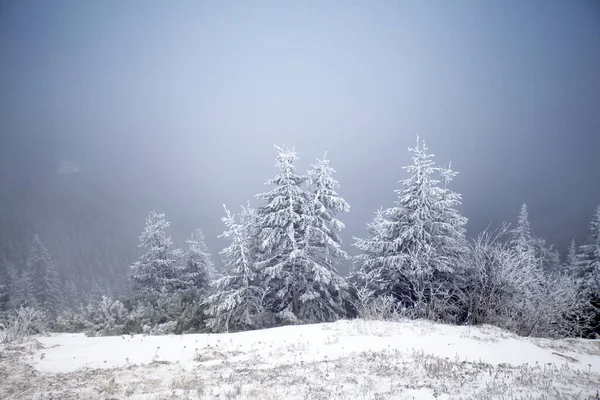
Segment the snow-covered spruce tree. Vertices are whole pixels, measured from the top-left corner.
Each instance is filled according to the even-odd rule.
[[[517,225],[515,229],[512,230],[512,236],[510,243],[520,257],[521,262],[526,262],[533,265],[536,261],[535,253],[533,245],[533,238],[531,232],[527,205],[523,204],[518,215]]]
[[[185,256],[185,263],[182,268],[178,273],[180,279],[184,284],[183,289],[195,288],[203,295],[209,291],[211,280],[214,276],[215,270],[211,255],[208,251],[202,230],[197,229],[186,242],[189,246]]]
[[[73,280],[70,279],[63,283],[63,292],[65,300],[65,307],[69,309],[74,310],[82,306],[82,297],[77,287],[77,286]]]
[[[384,245],[389,241],[387,234],[387,225],[384,216],[384,212],[381,208],[376,211],[373,221],[367,224],[367,229],[368,235],[366,239],[355,238],[356,242],[354,245],[363,251],[354,258],[355,267],[351,272],[349,278],[350,286],[352,290],[353,300],[353,308],[352,313],[362,318],[372,317],[364,314],[371,311],[370,305],[375,299],[387,296],[391,296],[390,283],[398,277],[396,268],[387,268],[384,257],[386,253],[391,254],[389,247]]]
[[[534,256],[543,272],[547,274],[554,274],[561,273],[560,262],[560,255],[557,249],[555,249],[553,245],[547,245],[545,239],[538,237],[534,237],[532,241],[532,247]]]
[[[467,250],[466,229],[467,218],[460,214],[456,207],[461,204],[462,200],[461,195],[448,189],[449,183],[458,175],[457,171],[452,170],[450,162],[449,165],[438,168],[443,186],[439,200],[437,204],[438,209],[436,213],[437,214],[438,222],[443,228],[436,237],[441,242],[437,244],[439,254],[447,264],[453,266],[452,271],[457,273],[457,269],[461,261]]]
[[[427,154],[427,147],[421,143],[417,135],[417,147],[409,149],[413,154],[413,164],[405,168],[410,175],[408,179],[401,181],[404,188],[396,191],[398,198],[395,206],[384,211],[380,219],[370,229],[379,233],[366,239],[357,238],[355,244],[363,253],[357,260],[357,267],[373,284],[373,292],[382,295],[391,295],[404,306],[410,309],[415,316],[433,318],[448,318],[456,286],[453,281],[461,256],[464,252],[464,227],[467,218],[462,217],[455,208],[460,202],[460,195],[451,191],[432,175],[440,171],[445,184],[449,182],[456,173],[448,168],[435,167],[432,154]]]
[[[577,276],[583,279],[587,287],[598,295],[600,295],[600,204],[596,209],[592,220],[589,227],[589,235],[586,243],[580,246],[579,253],[577,259]]]
[[[10,309],[17,309],[22,306],[27,307],[32,307],[35,303],[33,296],[33,290],[29,271],[23,266],[20,271],[15,268],[11,265],[9,268],[10,286],[8,292],[9,297],[8,305]]]
[[[307,274],[307,262],[304,250],[305,232],[307,224],[307,217],[310,212],[308,193],[301,188],[307,178],[297,174],[295,164],[298,158],[295,151],[285,148],[276,147],[277,151],[276,165],[280,171],[275,178],[269,180],[265,183],[276,187],[270,191],[255,196],[264,203],[257,210],[257,224],[259,231],[258,239],[260,244],[257,264],[263,280],[262,286],[266,291],[267,309],[278,314],[293,322],[299,316],[302,291],[307,288],[305,280],[309,278]]]
[[[171,296],[161,296],[157,304],[162,314],[166,316],[169,322],[176,321],[176,325],[163,327],[172,330],[176,333],[187,332],[197,332],[204,328],[203,322],[204,318],[202,303],[211,290],[210,285],[215,273],[212,258],[205,243],[203,232],[198,228],[186,242],[189,246],[182,260],[182,264],[175,270],[178,284]],[[161,328],[155,332],[159,332]]]
[[[527,204],[523,203],[521,207],[520,211],[518,215],[517,224],[516,228],[512,231],[513,236],[510,242],[516,248],[519,253],[522,253],[530,250],[533,239],[532,237],[528,211]]]
[[[548,246],[543,238],[535,237],[532,235],[529,221],[527,205],[523,204],[519,214],[516,227],[512,232],[512,236],[510,244],[518,256],[518,261],[522,269],[528,270],[530,274],[535,275],[534,281],[538,283],[538,287],[531,289],[535,291],[543,291],[545,286],[565,273],[560,266],[560,255],[552,245]]]
[[[523,204],[518,215],[517,226],[512,231],[512,236],[509,242],[513,250],[515,251],[520,268],[528,274],[532,275],[532,282],[537,282],[538,286],[544,283],[544,272],[541,258],[536,250],[536,241],[531,232],[527,205]]]
[[[316,255],[324,265],[328,265],[333,270],[339,262],[344,261],[348,258],[346,252],[341,249],[341,240],[338,234],[345,226],[336,216],[341,213],[346,213],[350,211],[350,206],[337,192],[340,186],[338,181],[332,176],[336,171],[329,165],[330,161],[325,157],[318,160],[307,173],[310,196],[309,203],[311,213],[310,216],[309,243],[312,247],[321,249],[320,254]]]
[[[595,317],[591,324],[591,328],[587,333],[588,336],[595,337],[600,335],[600,204],[596,209],[589,228],[589,236],[585,244],[581,245],[577,257],[576,276],[581,281],[583,295],[588,299],[590,311],[594,313]]]
[[[206,307],[205,313],[207,317],[205,323],[208,329],[214,332],[225,332],[252,329],[260,327],[258,317],[262,311],[263,290],[258,284],[258,275],[254,266],[254,256],[251,250],[253,237],[251,235],[253,231],[253,210],[249,208],[242,208],[240,223],[236,223],[234,215],[224,206],[226,215],[222,220],[226,226],[226,231],[220,236],[229,240],[229,245],[221,251],[225,268],[223,275],[214,283],[215,293],[209,296],[205,301]]]
[[[149,249],[140,259],[132,264],[130,277],[133,284],[133,289],[138,298],[148,300],[155,298],[161,293],[172,293],[186,284],[179,279],[178,263],[181,258],[181,250],[171,250],[172,242],[171,238],[167,233],[170,223],[165,220],[165,215],[151,211],[146,219],[146,224],[144,230],[139,238],[139,247]]]
[[[577,248],[575,239],[572,239],[569,248],[566,258],[565,262],[563,265],[563,270],[567,272],[576,277],[578,271],[577,264],[578,266],[577,252]]]
[[[349,299],[347,281],[338,274],[339,264],[348,259],[346,252],[342,250],[341,245],[342,241],[338,234],[345,226],[336,216],[341,213],[349,212],[350,208],[348,204],[337,192],[340,186],[333,176],[335,170],[329,165],[330,161],[325,157],[316,162],[308,172],[307,179],[309,194],[308,208],[306,216],[305,236],[303,241],[304,263],[306,270],[304,277],[305,288],[303,293],[300,297],[301,304],[298,317],[302,320],[308,322],[334,321],[345,314],[345,304]]]
[[[38,235],[35,235],[31,246],[26,264],[26,272],[22,276],[24,285],[30,285],[34,305],[50,312],[57,312],[61,304],[60,299],[60,285],[57,272],[50,254],[40,239]]]
[[[4,275],[0,275],[0,312],[8,309],[9,297],[9,287],[10,283],[9,279],[8,274]]]
[[[249,201],[245,207],[241,206],[241,211],[239,215],[240,219],[240,223],[242,226],[244,235],[246,239],[245,241],[248,251],[248,255],[251,261],[250,266],[257,262],[260,251],[261,244],[259,235],[260,231],[260,227],[258,223],[258,213],[256,209],[252,207]]]
[[[9,295],[9,291],[11,280],[11,275],[9,271],[9,261],[0,248],[0,311],[8,309]]]
[[[516,227],[512,232],[512,237],[510,242],[520,256],[522,261],[536,265],[539,269],[545,273],[556,273],[560,272],[560,256],[557,250],[552,245],[548,246],[543,238],[534,237],[531,232],[531,225],[530,225],[527,205],[523,204],[519,213]]]

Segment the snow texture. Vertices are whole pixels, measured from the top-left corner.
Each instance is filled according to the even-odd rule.
[[[333,398],[354,399],[587,399],[600,387],[600,342],[596,340],[556,340],[523,338],[488,325],[478,327],[438,325],[423,320],[394,322],[355,320],[287,327],[230,334],[200,334],[161,336],[145,336],[87,337],[82,334],[56,334],[46,337],[37,337],[19,346],[0,345],[0,399],[71,398],[192,399],[321,399]]]

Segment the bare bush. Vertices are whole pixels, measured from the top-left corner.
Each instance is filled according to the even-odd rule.
[[[369,320],[395,320],[400,318],[401,314],[401,307],[391,295],[385,296],[374,297],[373,291],[370,288],[372,283],[367,279],[360,283],[354,283],[353,287],[355,295],[352,305],[356,311],[358,318]]]
[[[0,326],[0,343],[12,343],[20,341],[24,338],[36,332],[36,320],[38,320],[38,313],[33,308],[27,307],[23,307],[16,309],[14,314],[9,316],[6,326]]]
[[[506,225],[494,233],[486,231],[479,235],[471,244],[465,267],[465,285],[461,294],[461,301],[466,313],[466,322],[470,324],[491,324],[525,336],[553,337],[580,336],[592,317],[586,310],[586,301],[576,280],[566,274],[547,274],[538,267],[533,259],[524,258],[513,249],[502,239],[508,230]]]

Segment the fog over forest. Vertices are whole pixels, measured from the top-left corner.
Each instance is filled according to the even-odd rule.
[[[38,235],[51,255],[61,280],[121,293],[127,290],[131,263],[143,252],[136,246],[149,211],[165,212],[176,247],[182,247],[193,230],[201,228],[218,270],[222,265],[219,253],[228,243],[218,236],[225,230],[223,204],[237,214],[241,205],[260,206],[254,195],[271,189],[263,183],[277,174],[275,145],[293,147],[299,155],[298,172],[303,173],[327,152],[343,197],[352,209],[339,217],[347,227],[340,232],[345,252],[357,255],[353,237],[365,237],[376,209],[392,207],[411,160],[409,151],[419,133],[440,165],[450,163],[459,174],[449,186],[463,197],[458,209],[467,219],[467,236],[474,237],[490,225],[495,228],[508,221],[514,226],[523,202],[528,206],[532,234],[557,247],[563,260],[572,239],[584,244],[600,194],[600,5],[593,1],[558,2],[513,0],[505,2],[440,1],[320,2],[148,2],[0,1],[0,276],[25,265],[34,235]],[[352,268],[350,259],[339,265],[344,276]]]

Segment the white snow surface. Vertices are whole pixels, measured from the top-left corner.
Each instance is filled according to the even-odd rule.
[[[523,338],[490,326],[476,327],[441,325],[423,321],[407,321],[393,322],[354,320],[312,325],[289,326],[256,331],[225,334],[200,334],[157,336],[133,335],[110,337],[87,337],[82,334],[55,334],[37,337],[24,346],[20,354],[15,346],[0,347],[0,390],[0,398],[42,398],[49,393],[60,394],[60,398],[132,398],[140,399],[195,398],[334,399],[508,399],[593,398],[600,386],[600,341],[579,339],[559,340]],[[33,388],[19,380],[18,374],[25,374],[28,369],[34,371],[24,381],[37,381]],[[57,386],[50,383],[58,375],[62,383]],[[3,369],[12,378],[3,383]],[[15,367],[21,361],[24,367]]]

